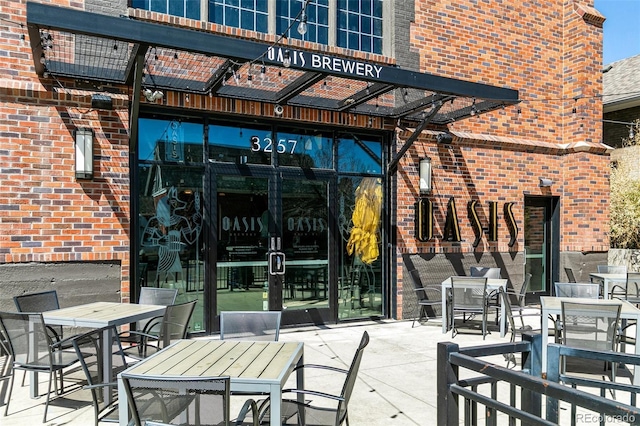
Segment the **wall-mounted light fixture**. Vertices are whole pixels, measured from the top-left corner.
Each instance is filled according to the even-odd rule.
[[[75,173],[77,179],[93,179],[93,133],[92,129],[80,128],[75,130]]]
[[[419,166],[419,187],[421,196],[422,195],[431,193],[431,177],[432,173],[431,164],[431,160],[428,156],[424,158],[420,159]]]
[[[539,186],[542,187],[550,187],[553,185],[553,181],[551,179],[543,178],[539,178]]]

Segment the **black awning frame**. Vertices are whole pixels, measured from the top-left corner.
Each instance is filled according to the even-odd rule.
[[[135,65],[137,56],[145,55],[145,71],[141,87],[273,103],[420,122],[429,114],[429,123],[444,124],[520,102],[516,90],[412,71],[359,59],[330,55],[323,53],[144,21],[99,14],[38,3],[27,2],[27,25],[37,74],[43,76],[47,73],[58,78],[70,78],[102,84],[117,84],[134,86]],[[265,68],[279,87],[257,83]],[[282,60],[286,50],[292,59],[290,67],[285,67]],[[179,70],[170,57],[182,58]],[[445,106],[441,105],[443,98],[448,100]]]

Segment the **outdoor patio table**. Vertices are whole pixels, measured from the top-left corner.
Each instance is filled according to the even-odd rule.
[[[280,342],[213,340],[180,340],[134,365],[125,371],[130,374],[155,376],[230,377],[230,392],[269,393],[271,400],[271,409],[270,422],[272,426],[281,424],[280,414],[282,397],[282,389],[295,366],[303,364],[303,343],[295,342]],[[118,393],[123,396],[119,400],[119,417],[121,426],[127,426],[129,408],[121,373],[118,377]],[[303,368],[297,370],[297,388],[304,388]],[[301,400],[304,396],[298,395]]]
[[[108,302],[95,302],[92,303],[43,312],[43,319],[47,325],[73,326],[91,328],[100,328],[114,325],[118,326],[165,314],[165,306]],[[103,345],[104,351],[103,357],[104,363],[103,370],[105,378],[104,383],[111,381],[112,359],[111,352],[112,348],[110,344]],[[35,397],[38,393],[38,386],[37,373],[32,373],[30,384],[31,397]],[[109,328],[103,335],[104,341],[111,342],[113,337]],[[110,402],[111,395],[107,394],[105,398]]]
[[[590,279],[592,282],[596,281],[601,283],[602,290],[601,293],[605,299],[610,298],[610,292],[612,284],[619,283],[626,283],[627,275],[618,273],[590,273]]]
[[[451,276],[441,283],[442,289],[441,293],[442,297],[442,311],[443,315],[442,324],[442,334],[446,333],[449,329],[448,316],[446,316],[448,299],[447,294],[448,291],[451,287]],[[487,278],[487,292],[495,291],[497,295],[499,287],[506,291],[507,283],[508,279]],[[503,309],[500,309],[500,336],[504,337],[506,333],[506,318]],[[501,297],[498,297],[499,303],[502,303]]]
[[[546,376],[547,366],[547,356],[548,334],[544,326],[544,322],[550,315],[555,316],[561,315],[562,311],[562,301],[566,301],[574,303],[606,303],[611,304],[612,300],[603,299],[558,297],[548,296],[540,296],[541,308],[541,319],[543,323],[542,331],[542,352],[541,357],[543,378]],[[618,301],[621,305],[620,320],[640,320],[640,310],[634,305],[623,300],[614,299],[614,301]],[[633,385],[640,385],[640,374],[637,374],[634,368],[633,381]],[[635,340],[640,343],[640,327],[634,327],[636,330]],[[640,345],[635,345],[635,353],[640,355]]]

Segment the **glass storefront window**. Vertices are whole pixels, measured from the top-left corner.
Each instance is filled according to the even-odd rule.
[[[162,13],[167,13],[171,15],[189,18],[192,19],[200,19],[200,0],[131,0],[131,7],[146,10]]]
[[[333,168],[333,139],[331,134],[324,134],[321,132],[278,132],[274,141],[278,154],[278,163],[282,166],[295,166],[305,168],[318,168],[329,169]]]
[[[257,127],[247,128],[234,126],[218,125],[213,124],[209,126],[209,159],[213,161],[222,162],[229,162],[237,164],[270,164],[270,160],[272,152],[279,149],[277,142],[273,140],[272,133],[270,129],[266,127]]]
[[[140,118],[139,124],[138,160],[143,161],[158,161],[174,163],[203,163],[203,125],[199,123],[193,123],[177,120]]]
[[[378,141],[363,140],[351,135],[351,137],[338,138],[338,172],[368,173],[373,173],[377,174],[381,173],[382,144]]]

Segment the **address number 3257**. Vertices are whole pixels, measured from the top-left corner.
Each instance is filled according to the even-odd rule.
[[[277,143],[270,138],[266,137],[267,138],[261,139],[256,136],[252,136],[250,140],[251,140],[251,151],[256,152],[260,152],[271,153],[275,149],[277,153],[282,154],[288,153],[292,155],[295,151],[296,146],[298,141],[295,139],[279,139]]]

